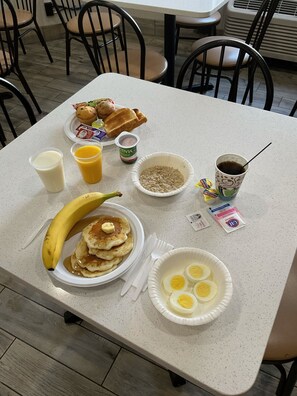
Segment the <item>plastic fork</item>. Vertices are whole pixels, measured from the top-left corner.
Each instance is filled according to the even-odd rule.
[[[150,270],[155,261],[165,253],[173,248],[173,246],[164,241],[163,241],[159,239],[154,249],[143,265],[143,271],[139,279],[139,281],[136,289],[132,297],[132,301],[136,301],[143,289],[147,281]]]

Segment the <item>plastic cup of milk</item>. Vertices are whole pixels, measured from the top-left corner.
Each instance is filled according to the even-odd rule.
[[[139,141],[139,137],[137,135],[127,132],[122,132],[115,140],[115,144],[119,147],[119,151],[121,160],[125,163],[130,164],[134,163],[137,159],[137,145]]]
[[[65,185],[65,179],[63,163],[63,153],[59,149],[48,147],[50,148],[44,148],[39,151],[30,157],[29,161],[32,166],[37,172],[45,187],[48,192],[53,192],[55,193],[63,190]]]

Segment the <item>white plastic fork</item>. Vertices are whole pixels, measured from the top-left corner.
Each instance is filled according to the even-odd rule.
[[[157,244],[151,254],[147,259],[144,265],[143,266],[143,271],[139,279],[139,281],[136,289],[132,297],[132,301],[136,301],[143,289],[147,280],[150,270],[155,261],[160,257],[167,251],[170,250],[171,245],[170,246],[167,242],[160,240],[158,240]]]

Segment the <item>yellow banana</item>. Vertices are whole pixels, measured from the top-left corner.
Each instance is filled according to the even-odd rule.
[[[75,224],[86,215],[101,205],[106,200],[110,198],[123,195],[119,192],[114,192],[106,194],[98,192],[92,192],[81,195],[67,204],[60,210],[52,221],[45,236],[42,249],[42,257],[45,267],[49,270],[54,270],[60,258],[64,243],[67,236],[70,231]]]

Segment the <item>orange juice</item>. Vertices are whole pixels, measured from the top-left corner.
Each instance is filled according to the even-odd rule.
[[[102,147],[95,145],[83,145],[74,151],[74,155],[84,180],[86,182],[91,184],[99,182],[102,178]]]

